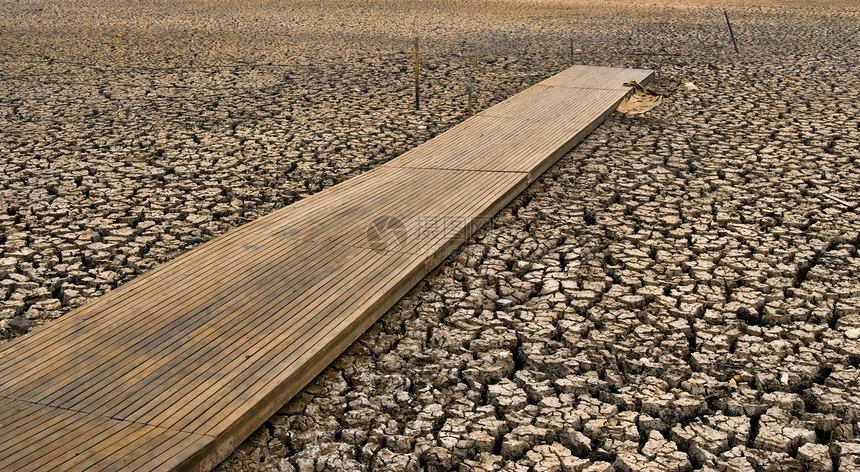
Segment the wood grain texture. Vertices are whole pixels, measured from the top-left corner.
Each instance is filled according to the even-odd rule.
[[[650,80],[652,71],[575,66],[483,112],[384,165],[233,230],[198,247],[70,313],[40,331],[0,346],[0,471],[67,470],[209,470],[329,364],[435,266],[601,122],[629,91],[624,82]]]

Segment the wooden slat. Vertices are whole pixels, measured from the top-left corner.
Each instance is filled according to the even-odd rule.
[[[610,114],[629,89],[623,82],[649,80],[651,71],[603,68],[573,67],[465,121],[445,133],[378,168],[232,230],[164,264],[36,332],[0,346],[0,470],[207,470],[303,387],[445,257]]]
[[[563,71],[537,84],[560,87],[595,89],[628,90],[623,84],[632,81],[637,81],[643,85],[653,78],[653,72],[649,70],[640,70],[620,68],[591,66],[586,67],[574,66]]]
[[[177,449],[200,448],[213,441],[213,437],[193,434],[119,420],[14,400],[7,399],[0,403],[0,408],[30,412],[26,424],[16,427],[0,422],[0,429],[6,437],[3,441],[3,452],[0,456],[0,470],[6,472],[56,470],[129,470],[127,466],[138,461],[148,470],[170,470],[174,468],[161,466],[174,458]],[[43,434],[21,434],[25,431],[35,431]],[[13,430],[18,432],[18,438],[12,435]],[[164,454],[172,449],[174,454]]]

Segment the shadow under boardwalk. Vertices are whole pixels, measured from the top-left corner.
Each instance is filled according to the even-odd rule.
[[[35,332],[0,347],[0,471],[87,470],[209,470],[329,364],[389,308],[471,234],[605,119],[629,91],[624,82],[650,80],[652,71],[575,66],[479,114],[384,165],[233,230],[162,265]]]

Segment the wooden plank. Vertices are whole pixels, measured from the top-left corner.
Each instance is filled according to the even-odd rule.
[[[161,458],[164,450],[173,450],[211,442],[213,438],[123,421],[96,415],[92,415],[9,399],[0,402],[0,408],[5,408],[31,412],[25,425],[15,428],[19,433],[24,429],[46,432],[40,435],[21,435],[3,440],[4,452],[0,457],[0,470],[11,472],[37,470],[92,470],[95,465],[102,464],[97,470],[121,470],[134,460]],[[171,457],[163,457],[163,462],[169,462]],[[156,465],[149,461],[145,466]],[[170,471],[170,466],[162,469]],[[10,430],[3,429],[4,434]]]
[[[37,458],[38,462],[33,462],[46,470],[56,470],[60,468],[69,469],[80,466],[88,459],[104,453],[112,444],[116,444],[115,438],[122,438],[123,442],[127,444],[133,441],[146,430],[128,422],[115,421],[105,427],[93,430],[91,434],[84,436],[79,431],[75,431],[73,437],[75,442],[64,444],[62,448],[58,449],[50,456],[44,456]]]
[[[623,84],[633,80],[643,84],[653,79],[653,71],[649,70],[591,66],[584,67],[574,66],[542,81],[538,85],[544,85],[560,87],[627,90]]]
[[[109,428],[110,418],[104,417],[93,417],[66,410],[59,410],[58,415],[62,420],[51,425],[45,424],[46,433],[40,437],[40,441],[36,443],[25,440],[14,452],[6,453],[0,463],[0,469],[13,471],[31,467],[37,470],[45,470],[45,464],[63,455],[63,451],[69,451],[75,447],[68,447],[81,439]]]
[[[651,71],[576,66],[490,108],[382,166],[235,229],[180,256],[71,313],[34,334],[0,346],[0,466],[4,470],[205,470],[211,467],[303,387],[445,257],[610,114],[629,89],[624,82],[649,80]]]
[[[150,370],[144,372],[154,378],[144,378],[136,372],[142,369],[164,364],[173,359],[168,367],[177,367],[179,359],[192,364],[197,361],[197,357],[188,357],[183,347],[211,345],[213,340],[208,336],[223,329],[215,324],[216,316],[203,319],[205,328],[209,335],[200,337],[195,332],[184,332],[181,337],[174,336],[174,342],[161,348],[166,354],[160,351],[146,352],[152,359],[129,357],[126,352],[111,357],[110,362],[100,366],[95,370],[99,375],[97,383],[84,376],[79,376],[72,382],[67,383],[66,389],[60,391],[64,396],[36,397],[25,395],[30,401],[43,401],[55,406],[66,408],[74,408],[80,411],[94,411],[118,417],[124,417],[128,412],[106,411],[103,404],[98,411],[75,403],[75,397],[91,403],[103,399],[97,391],[93,391],[91,387],[102,388],[113,393],[115,397],[123,392],[121,386],[129,383],[133,386],[141,382],[150,390],[157,388],[156,380],[172,384],[171,390],[177,390],[179,383],[190,378],[191,372],[178,371],[175,376],[169,376],[162,372],[153,374]],[[432,173],[444,174],[449,186],[460,191],[469,183],[462,177],[467,173],[446,171],[423,171],[418,181],[429,180],[426,176]],[[357,227],[362,230],[356,236],[364,239],[369,215],[360,212],[362,207],[350,212],[349,219],[341,219],[341,223],[345,223],[348,228]],[[403,208],[387,207],[388,214],[398,216],[406,220],[410,229],[415,230],[414,223],[413,204]],[[295,281],[278,270],[269,269],[265,272],[285,286],[289,287],[301,282],[304,273],[290,274],[299,279]],[[245,319],[254,313],[241,311],[242,305],[231,305],[217,309]],[[281,288],[267,287],[254,293],[243,293],[242,298],[260,299],[263,293],[268,292],[272,294],[284,292]],[[492,177],[505,186],[522,177],[515,175],[497,175]],[[110,366],[130,369],[121,377],[110,377],[105,373]],[[435,210],[440,211],[451,210],[460,215],[472,216],[473,210],[455,206]],[[283,260],[284,264],[289,267],[296,267],[302,262],[317,264],[312,261],[305,261],[305,255],[300,255],[299,260]],[[49,379],[42,383],[54,387],[64,384],[64,379]],[[359,247],[368,245],[363,239],[355,243],[338,240],[336,244],[345,244]],[[493,195],[495,188],[482,180],[477,182]],[[481,196],[479,191],[473,198],[461,200],[464,202],[481,204],[483,200],[475,200],[475,196]],[[396,200],[403,202],[420,201],[431,196],[427,194],[418,199],[413,198]],[[228,332],[222,332],[222,337],[228,339],[239,335]],[[210,369],[213,361],[209,355],[204,356]],[[132,351],[136,346],[126,343],[126,351]],[[395,177],[404,171],[389,171]],[[147,319],[152,319],[152,313],[143,312]],[[101,382],[104,378],[112,378],[109,383]],[[442,233],[436,237],[445,237]],[[129,342],[123,338],[122,343]]]

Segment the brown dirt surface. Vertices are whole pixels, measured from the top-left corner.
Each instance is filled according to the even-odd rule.
[[[403,470],[607,471],[654,470],[704,471],[851,470],[860,466],[860,280],[860,223],[855,205],[860,202],[860,8],[855,1],[498,1],[199,1],[0,1],[0,339],[9,340],[23,335],[209,238],[385,162],[466,119],[466,84],[471,81],[481,110],[575,63],[656,69],[664,104],[640,117],[613,116],[416,287],[347,351],[218,467],[218,471]],[[423,107],[412,110],[412,39],[421,39]],[[722,8],[728,11],[741,54],[734,53]]]

